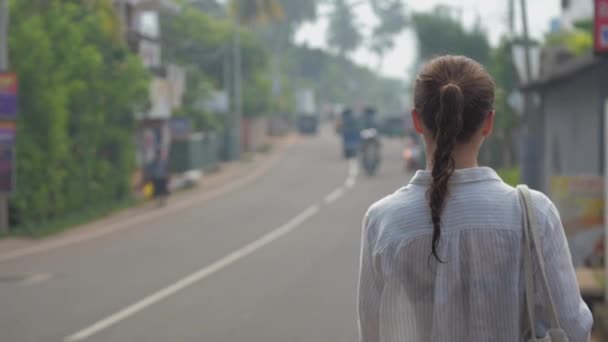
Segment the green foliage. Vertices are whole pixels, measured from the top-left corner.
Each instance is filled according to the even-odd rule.
[[[357,65],[352,62],[330,54],[320,49],[299,46],[290,48],[286,58],[289,62],[286,67],[289,72],[301,85],[312,87],[316,90],[317,98],[320,103],[341,103],[350,105],[357,101],[371,104],[379,107],[380,112],[402,112],[402,100],[406,92],[401,81],[380,76],[368,69]]]
[[[448,54],[465,55],[487,65],[490,57],[490,45],[486,34],[479,24],[470,29],[465,28],[453,13],[453,11],[450,7],[442,6],[437,6],[433,12],[414,13],[412,16],[412,22],[417,38],[419,57],[422,61],[437,55]]]
[[[283,9],[284,15],[284,20],[293,26],[298,26],[304,22],[313,20],[317,18],[317,7],[320,0],[309,0],[305,1],[299,0],[280,0],[281,5]]]
[[[595,27],[594,26],[594,19],[592,18],[588,18],[590,19],[586,19],[580,20],[574,23],[574,25],[577,29],[587,33],[592,36],[593,36]]]
[[[231,46],[232,28],[229,22],[212,18],[197,8],[189,7],[184,7],[179,15],[161,16],[161,27],[163,35],[163,57],[169,61],[187,67],[191,73],[199,71],[217,87],[224,83],[223,61],[231,56]],[[248,56],[244,55],[246,61]]]
[[[244,116],[248,117],[252,117],[270,114],[271,90],[271,82],[266,72],[259,71],[248,75],[246,85],[247,85],[244,89],[243,100]]]
[[[500,169],[497,172],[504,182],[512,186],[516,186],[516,185],[520,184],[521,180],[520,169],[516,167]]]
[[[390,50],[394,47],[394,38],[405,28],[408,23],[405,13],[404,3],[400,0],[370,0],[373,9],[376,15],[379,19],[379,23],[373,29],[370,46],[371,50],[377,54],[381,64],[386,52]]]
[[[238,17],[240,23],[250,25],[260,23],[267,23],[279,19],[283,17],[283,9],[279,0],[230,0],[229,5],[230,11],[233,17]]]
[[[205,96],[209,94],[213,87],[209,79],[196,68],[186,67],[187,81],[187,85],[183,100],[182,108],[176,110],[173,114],[174,117],[184,117],[188,118],[192,121],[194,129],[198,131],[209,131],[222,129],[222,122],[217,114],[208,112],[202,102],[205,98]]]
[[[363,40],[363,37],[358,28],[352,6],[348,2],[347,0],[333,0],[334,9],[330,17],[328,37],[328,45],[336,50],[340,56],[344,58],[350,53],[357,49]]]
[[[232,68],[232,57],[233,49],[232,40],[235,28],[232,24],[224,19],[213,18],[194,7],[186,7],[177,15],[163,17],[161,23],[164,39],[164,52],[165,58],[186,68],[188,74],[187,89],[184,100],[184,108],[176,113],[179,116],[191,117],[198,129],[208,130],[219,129],[221,125],[218,117],[205,111],[200,104],[207,98],[212,89],[226,89],[225,78],[226,67]],[[270,85],[267,73],[268,55],[265,49],[252,33],[244,29],[240,30],[241,39],[243,86],[244,95],[243,108],[245,116],[254,116],[269,113],[270,91]]]
[[[591,52],[593,47],[593,34],[581,29],[577,29],[572,31],[567,31],[548,35],[545,43],[549,46],[563,46],[565,47],[576,56],[587,54]]]
[[[13,69],[20,75],[20,115],[18,119],[17,190],[10,203],[22,225],[62,218],[73,212],[122,200],[129,196],[130,180],[134,162],[133,131],[133,112],[142,109],[147,99],[148,76],[137,57],[130,55],[123,44],[117,39],[113,9],[108,1],[99,1],[83,4],[59,1],[46,4],[39,9],[23,2],[15,1],[11,3],[12,26],[9,41]]]
[[[508,130],[514,129],[519,123],[517,115],[507,103],[507,98],[518,86],[517,71],[513,62],[511,51],[513,44],[507,39],[503,38],[497,47],[492,50],[491,55],[491,61],[489,66],[489,70],[495,80],[497,88],[495,106],[496,113],[495,126],[497,129]]]

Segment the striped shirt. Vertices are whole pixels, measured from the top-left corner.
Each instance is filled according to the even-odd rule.
[[[362,238],[359,290],[359,323],[361,342],[413,342],[478,341],[507,342],[522,341],[523,331],[527,330],[524,307],[524,276],[522,268],[522,249],[523,245],[522,214],[517,191],[503,182],[491,168],[456,169],[450,180],[449,192],[442,215],[442,233],[437,252],[443,264],[430,257],[432,228],[430,213],[425,195],[432,179],[429,171],[418,171],[408,185],[371,206],[365,217]],[[564,231],[556,208],[548,198],[539,192],[533,192],[533,200],[541,230],[539,234],[550,284],[560,322],[572,342],[588,341],[593,321],[587,305],[582,301]],[[536,278],[536,307],[540,318],[545,318],[538,278]],[[541,333],[548,324],[539,320],[538,325]]]

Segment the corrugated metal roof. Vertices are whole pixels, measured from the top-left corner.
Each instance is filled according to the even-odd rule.
[[[588,54],[583,56],[573,58],[567,61],[561,63],[555,66],[552,71],[547,73],[538,79],[531,82],[520,87],[521,90],[526,91],[533,91],[550,86],[558,82],[563,81],[585,70],[599,65],[603,63],[608,65],[608,59],[593,55],[594,54]]]

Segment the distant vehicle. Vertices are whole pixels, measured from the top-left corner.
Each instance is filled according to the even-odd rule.
[[[386,136],[391,137],[404,137],[406,133],[405,131],[406,123],[405,117],[401,115],[393,115],[384,118],[380,127],[380,133]]]
[[[314,90],[310,88],[301,88],[296,93],[296,122],[298,130],[301,134],[307,134],[314,135],[318,133],[319,119],[319,115],[316,104]]]
[[[426,162],[422,144],[419,139],[413,136],[408,136],[406,139],[406,143],[402,154],[405,172],[414,172],[421,169],[424,169]]]
[[[368,176],[372,176],[376,173],[381,161],[381,146],[380,141],[379,134],[375,128],[369,128],[364,130],[360,132],[361,138],[360,160],[362,167],[365,171]]]
[[[318,118],[312,115],[299,114],[297,118],[297,123],[298,131],[302,134],[314,135],[318,133],[318,128],[319,124],[318,122]]]

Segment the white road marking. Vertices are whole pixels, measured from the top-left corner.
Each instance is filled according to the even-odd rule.
[[[344,184],[346,188],[352,188],[356,183],[356,179],[358,175],[359,170],[358,166],[357,159],[351,159],[349,163],[349,168],[348,177],[345,182]]]
[[[82,341],[103,330],[104,330],[162,300],[204,279],[262,248],[292,231],[320,211],[320,206],[316,203],[305,210],[283,225],[242,248],[203,268],[137,302],[99,321],[88,327],[65,338],[66,342]]]
[[[38,274],[33,274],[22,281],[21,284],[24,285],[29,286],[39,284],[47,281],[51,279],[52,275],[48,273],[36,273]]]
[[[328,194],[325,198],[325,202],[326,204],[330,204],[334,202],[344,195],[345,191],[346,190],[342,187],[340,187]]]
[[[358,166],[357,159],[351,159],[349,163],[349,178],[356,178],[358,174]]]

